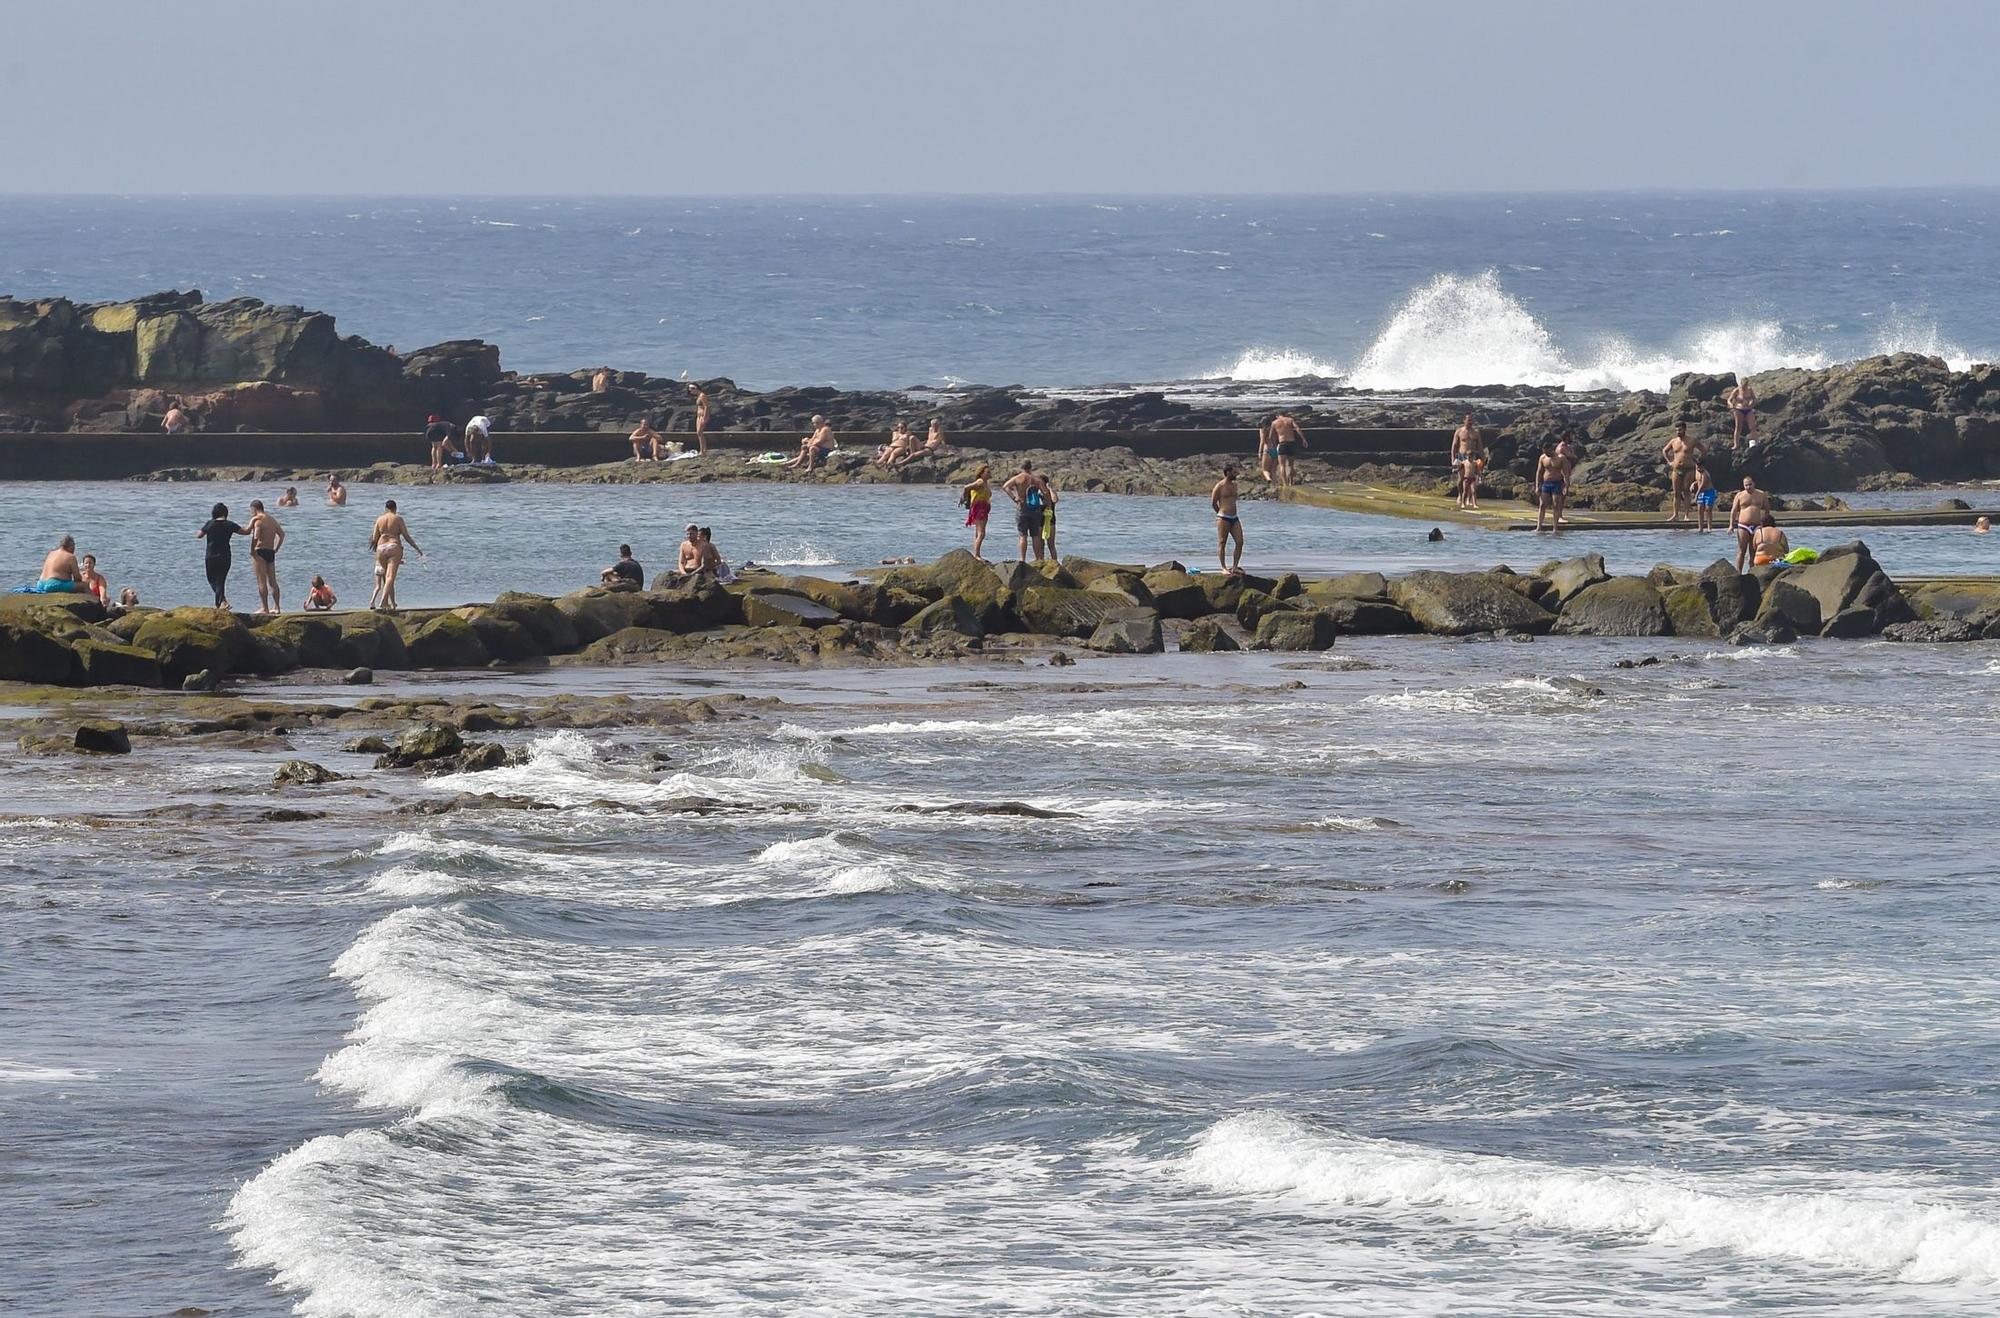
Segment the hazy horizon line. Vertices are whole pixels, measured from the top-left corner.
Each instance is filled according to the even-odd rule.
[[[937,191],[877,192],[765,191],[693,193],[663,192],[245,192],[223,191],[138,192],[0,191],[0,200],[228,200],[251,201],[346,200],[444,201],[463,200],[548,201],[747,201],[1072,201],[1190,199],[1243,200],[1301,200],[1391,197],[1450,198],[1604,196],[1755,196],[1930,193],[1935,192],[2000,192],[2000,183],[1941,182],[1920,184],[1854,184],[1848,185],[1583,187],[1508,189],[1459,189],[1387,188],[1334,191],[1239,191],[1171,190],[967,192]]]

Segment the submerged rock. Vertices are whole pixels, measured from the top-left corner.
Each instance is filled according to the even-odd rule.
[[[310,761],[290,760],[281,765],[274,775],[273,782],[275,786],[298,785],[317,785],[344,780],[347,776]]]
[[[93,720],[79,724],[73,735],[73,745],[76,750],[90,753],[122,755],[131,753],[131,746],[128,732],[125,724],[112,720]]]

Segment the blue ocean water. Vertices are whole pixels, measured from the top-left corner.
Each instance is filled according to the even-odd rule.
[[[0,292],[102,299],[195,285],[212,298],[245,295],[332,311],[345,331],[405,347],[456,337],[488,338],[518,370],[608,364],[666,375],[729,376],[753,388],[804,383],[894,387],[952,381],[1053,386],[1322,374],[1378,389],[1497,383],[1564,383],[1576,387],[1662,387],[1676,370],[1816,365],[1904,347],[1969,361],[2000,349],[2000,283],[1993,279],[2000,190],[1842,193],[971,199],[408,199],[0,198]]]

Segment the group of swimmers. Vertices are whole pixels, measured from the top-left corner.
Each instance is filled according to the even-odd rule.
[[[258,615],[283,612],[277,557],[288,538],[282,525],[260,500],[251,500],[248,525],[235,523],[226,504],[218,502],[212,507],[210,517],[194,534],[205,542],[205,572],[217,608],[228,609],[227,582],[233,566],[233,540],[239,536],[248,538],[259,599]],[[424,557],[394,499],[389,499],[372,526],[368,544],[374,565],[374,586],[369,607],[397,608],[396,586],[405,557],[404,544]],[[313,575],[303,606],[310,611],[330,610],[339,601],[322,575]],[[336,474],[329,476],[327,504],[336,507],[346,505],[347,493]],[[296,487],[288,487],[279,507],[299,507]]]

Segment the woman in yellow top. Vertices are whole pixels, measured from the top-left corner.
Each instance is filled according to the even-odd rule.
[[[990,465],[982,465],[978,470],[973,481],[962,489],[960,504],[968,510],[965,524],[974,528],[972,547],[972,553],[983,561],[982,550],[992,506],[991,471]]]

